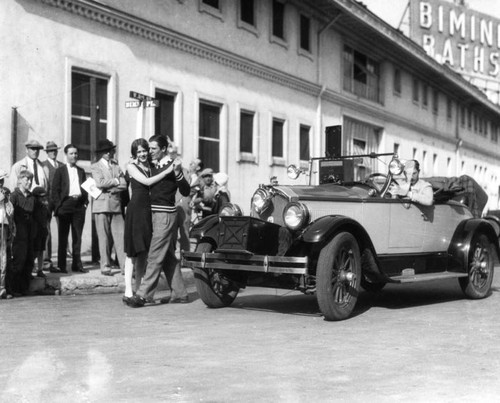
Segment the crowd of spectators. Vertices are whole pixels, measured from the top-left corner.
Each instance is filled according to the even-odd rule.
[[[126,288],[123,302],[132,307],[139,307],[153,301],[160,274],[164,272],[172,292],[170,297],[162,299],[162,303],[184,303],[190,301],[180,271],[180,263],[175,254],[176,244],[182,250],[190,250],[189,229],[194,217],[204,217],[218,212],[223,204],[231,200],[227,186],[228,176],[224,173],[214,173],[211,168],[204,168],[202,160],[196,158],[184,169],[175,144],[167,136],[153,136],[149,142],[144,139],[135,140],[131,146],[132,160],[122,169],[114,157],[116,145],[108,140],[99,141],[96,151],[96,161],[91,165],[90,176],[78,164],[78,148],[72,144],[64,146],[65,162],[58,161],[57,157],[60,147],[53,141],[48,141],[45,147],[33,138],[25,143],[26,155],[12,166],[10,173],[0,169],[0,299],[8,299],[29,294],[30,283],[34,276],[46,277],[45,272],[68,274],[67,261],[71,258],[71,273],[88,273],[81,260],[82,237],[87,206],[91,203],[99,248],[101,275],[114,275],[113,268],[119,268],[125,279]],[[53,261],[52,249],[55,239],[51,226],[53,216],[57,224],[57,261]],[[46,152],[46,159],[41,162],[39,158],[42,150]],[[71,230],[71,247],[67,246]]]

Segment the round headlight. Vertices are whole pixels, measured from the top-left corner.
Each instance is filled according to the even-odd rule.
[[[401,161],[397,159],[394,159],[390,162],[389,167],[389,172],[393,175],[399,175],[403,172],[404,166],[401,162]]]
[[[269,192],[265,189],[259,188],[254,194],[252,198],[252,205],[255,212],[259,214],[261,213],[268,207],[271,196]]]
[[[309,213],[307,208],[304,204],[297,202],[292,202],[287,205],[284,210],[283,214],[283,218],[286,226],[292,230],[296,230],[301,228],[307,224],[309,220]]]
[[[240,207],[236,204],[230,203],[226,203],[228,204],[224,204],[219,214],[221,216],[243,216],[242,211]]]

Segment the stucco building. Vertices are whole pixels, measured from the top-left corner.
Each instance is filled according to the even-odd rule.
[[[122,166],[129,160],[131,140],[139,136],[147,138],[154,134],[168,134],[177,144],[186,163],[199,156],[216,171],[227,171],[233,200],[247,212],[253,188],[273,176],[286,183],[286,165],[293,163],[306,167],[309,156],[324,156],[329,139],[324,130],[331,126],[342,125],[342,154],[397,151],[402,158],[420,159],[424,176],[451,176],[466,174],[474,177],[489,193],[489,209],[498,209],[500,150],[498,139],[500,108],[457,74],[428,57],[420,47],[354,0],[148,0],[8,0],[0,2],[2,40],[0,69],[3,93],[0,102],[2,140],[0,166],[5,169],[24,154],[24,142],[33,136],[43,144],[50,139],[62,145],[72,142],[80,147],[81,166],[89,168],[98,139],[107,138],[118,144],[117,157]],[[125,108],[132,91],[160,100],[160,107]],[[355,167],[357,177],[387,169],[377,161],[365,159]]]

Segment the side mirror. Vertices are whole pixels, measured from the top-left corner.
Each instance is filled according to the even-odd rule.
[[[289,165],[287,169],[287,174],[288,178],[294,180],[298,178],[301,173],[303,173],[304,172],[295,166],[295,165],[291,164],[293,165]]]

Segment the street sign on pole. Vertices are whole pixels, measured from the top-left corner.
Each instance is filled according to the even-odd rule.
[[[125,103],[125,107],[128,108],[136,108],[140,107],[141,103],[141,101],[126,101]]]
[[[134,91],[130,91],[129,93],[129,97],[132,98],[142,101],[148,101],[154,99],[151,97]]]
[[[151,100],[147,100],[145,106],[148,107],[159,107],[160,103],[161,102],[157,99],[153,99]]]

